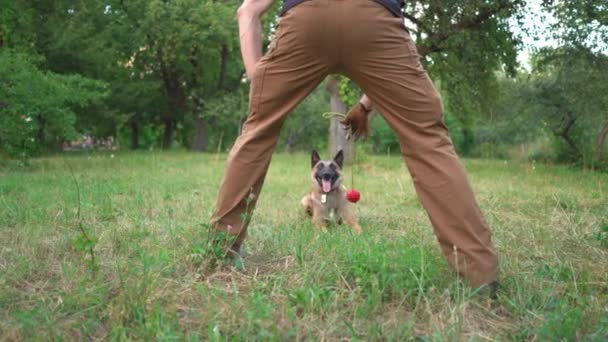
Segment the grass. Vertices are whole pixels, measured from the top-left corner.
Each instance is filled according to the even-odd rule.
[[[0,340],[152,340],[430,340],[575,340],[604,341],[608,335],[608,175],[543,165],[471,160],[465,162],[480,204],[492,228],[501,260],[499,299],[490,306],[461,284],[440,255],[428,218],[416,198],[411,181],[399,157],[367,157],[356,170],[357,187],[363,196],[356,209],[365,233],[356,237],[344,226],[324,232],[316,231],[300,212],[299,199],[308,189],[308,155],[275,155],[246,243],[247,258],[241,268],[225,265],[213,271],[204,268],[206,233],[226,155],[175,153],[96,153],[36,159],[28,169],[0,168]],[[67,163],[79,184],[81,215],[78,219],[78,194]],[[95,266],[86,250],[94,246]],[[79,222],[91,238],[83,240]]]

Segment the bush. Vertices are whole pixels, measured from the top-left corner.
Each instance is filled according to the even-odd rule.
[[[601,246],[608,248],[608,220],[605,221],[605,222],[600,225],[598,232],[596,235],[596,239],[597,239]]]
[[[400,148],[399,143],[396,136],[393,131],[385,120],[380,116],[380,115],[376,115],[372,120],[370,124],[371,131],[370,133],[369,142],[371,145],[373,152],[378,153],[385,154],[400,153]]]
[[[74,107],[83,106],[104,96],[103,90],[105,86],[103,83],[79,76],[64,76],[41,70],[38,65],[41,60],[34,56],[13,51],[9,49],[5,49],[0,52],[0,119],[0,148],[10,156],[25,159],[39,152],[45,148],[64,139],[74,138],[78,135],[75,129],[76,117]]]

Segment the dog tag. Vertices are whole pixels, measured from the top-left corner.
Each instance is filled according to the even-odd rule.
[[[327,196],[326,194],[322,194],[321,197],[321,201],[322,203],[326,203],[327,201]]]

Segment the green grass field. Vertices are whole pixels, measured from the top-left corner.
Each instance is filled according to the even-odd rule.
[[[316,232],[300,211],[299,200],[309,188],[307,155],[275,155],[246,243],[247,258],[241,268],[225,265],[209,271],[205,257],[207,226],[224,168],[225,154],[151,153],[100,153],[36,159],[28,169],[0,168],[0,339],[5,340],[350,340],[576,340],[605,341],[608,337],[608,175],[558,167],[497,161],[466,160],[466,165],[479,202],[493,231],[501,262],[499,299],[490,306],[460,283],[441,256],[428,219],[416,197],[408,174],[399,157],[361,157],[355,180],[363,196],[356,209],[365,233],[357,237],[345,226]],[[94,242],[95,266],[85,252],[91,245],[79,231],[77,188],[67,165],[71,165],[80,189],[81,224]],[[348,181],[353,167],[346,167]]]

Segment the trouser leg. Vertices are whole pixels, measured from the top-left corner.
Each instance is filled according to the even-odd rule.
[[[381,7],[371,1],[357,0],[352,3],[361,15],[350,25],[357,40],[353,40],[346,46],[345,69],[347,75],[356,82],[373,101],[398,138],[403,156],[413,180],[417,194],[429,216],[442,251],[451,266],[464,276],[472,286],[479,286],[496,280],[497,259],[489,228],[478,206],[464,168],[455,151],[447,129],[444,124],[441,98],[421,64],[414,43],[399,19],[393,17]],[[343,20],[351,20],[347,9]]]
[[[240,134],[229,153],[224,177],[221,184],[212,221],[212,232],[225,232],[234,238],[234,246],[239,247],[246,235],[248,225],[260,193],[282,125],[289,112],[302,100],[326,77],[328,70],[320,55],[314,53],[304,40],[296,36],[306,32],[297,30],[304,23],[301,18],[295,19],[291,16],[285,16],[277,31],[276,38],[268,52],[258,63],[251,81],[248,117]]]

